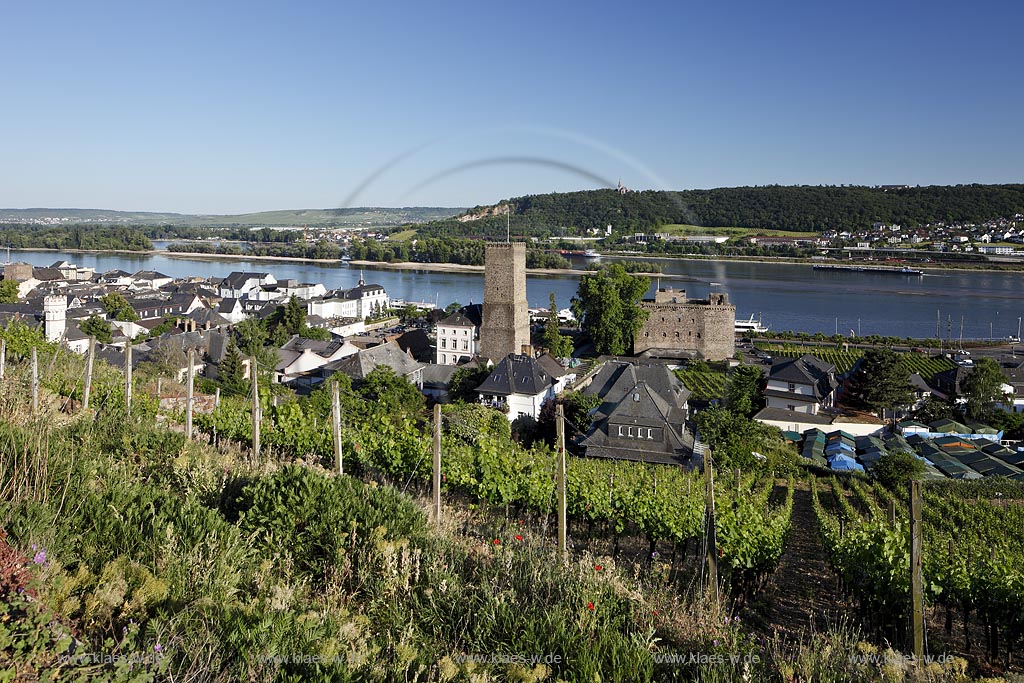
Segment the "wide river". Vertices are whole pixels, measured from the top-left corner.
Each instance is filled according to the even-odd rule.
[[[892,274],[816,271],[808,264],[789,264],[661,259],[648,259],[661,265],[664,273],[685,276],[687,281],[663,279],[661,285],[687,289],[688,297],[703,298],[711,291],[725,291],[737,308],[737,318],[760,317],[773,330],[851,334],[935,337],[937,316],[942,337],[959,338],[962,316],[964,338],[1005,337],[1018,334],[1019,317],[1024,316],[1024,273],[965,271],[930,271],[924,277]],[[329,288],[355,286],[360,272],[340,263],[336,265],[238,260],[210,260],[172,257],[160,255],[88,254],[29,251],[11,251],[11,259],[46,266],[62,259],[101,271],[153,269],[174,277],[199,276],[224,276],[235,270],[271,271],[278,279],[292,278],[307,282],[322,282]],[[390,297],[415,301],[437,301],[442,307],[455,300],[464,304],[482,301],[483,274],[366,269],[365,280],[384,286]],[[567,306],[580,280],[572,276],[528,277],[527,294],[530,307],[547,307],[550,291],[555,293],[559,307]]]

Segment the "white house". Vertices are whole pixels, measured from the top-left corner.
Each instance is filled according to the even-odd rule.
[[[223,298],[248,298],[250,293],[265,286],[277,284],[277,280],[272,274],[264,272],[263,273],[235,271],[228,275],[220,284],[218,294]]]
[[[275,367],[274,380],[280,383],[288,383],[312,378],[311,373],[330,363],[358,353],[360,349],[347,341],[321,341],[302,338],[296,335],[277,351],[279,362]]]
[[[225,298],[220,302],[217,313],[227,320],[229,323],[234,324],[243,321],[247,316],[243,303],[238,298]]]
[[[792,412],[816,415],[823,409],[831,408],[834,404],[835,391],[838,386],[835,367],[822,361],[811,355],[804,355],[799,358],[777,361],[772,367],[768,378],[765,394],[767,408],[776,408]]]
[[[435,363],[439,365],[456,365],[467,361],[479,354],[479,332],[482,322],[482,305],[476,304],[463,307],[458,311],[438,322],[435,329],[436,343]]]
[[[525,416],[537,418],[544,403],[555,396],[555,390],[558,380],[546,371],[541,363],[536,359],[526,355],[509,354],[497,364],[492,372],[477,389],[481,403],[501,410],[506,413],[510,422]]]
[[[130,276],[131,281],[130,288],[135,290],[150,289],[158,289],[167,285],[173,282],[173,278],[157,271],[140,270]]]
[[[334,297],[313,299],[307,303],[307,314],[312,315],[317,315],[325,319],[348,318],[361,320],[371,316],[376,310],[387,310],[390,306],[390,300],[385,290],[381,285],[373,284],[366,284],[361,277],[356,287],[348,290],[338,290]]]

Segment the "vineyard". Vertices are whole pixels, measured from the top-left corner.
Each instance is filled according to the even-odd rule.
[[[931,609],[944,612],[943,628],[947,643],[955,638],[954,613],[960,616],[960,634],[965,652],[978,643],[988,659],[1009,667],[1024,638],[1024,541],[1019,534],[1008,534],[1007,530],[1024,529],[1024,506],[1018,502],[1001,506],[984,499],[956,497],[945,486],[941,493],[925,488],[923,522],[924,598]],[[873,487],[852,477],[843,483],[833,477],[830,491],[824,491],[821,480],[812,483],[813,504],[824,541],[847,592],[858,601],[861,619],[877,637],[905,643],[910,605],[910,536],[906,504],[877,484]],[[895,511],[895,520],[889,518],[889,509]]]
[[[677,376],[692,393],[693,398],[706,401],[721,399],[724,394],[726,383],[726,373],[707,369],[699,369],[687,367],[675,371]]]
[[[831,346],[808,346],[762,342],[757,342],[756,347],[772,356],[795,358],[809,354],[835,366],[838,373],[842,374],[848,372],[864,354],[865,349],[853,348],[845,350]],[[925,380],[929,380],[937,373],[956,367],[956,363],[949,359],[908,352],[900,354],[900,359],[908,372],[920,374]]]
[[[724,603],[708,604],[705,475],[667,466],[570,457],[567,478],[570,560],[564,565],[555,553],[556,452],[541,441],[528,448],[512,441],[505,415],[474,405],[444,406],[441,419],[443,526],[436,530],[421,506],[431,477],[431,424],[421,414],[345,387],[341,436],[345,476],[323,469],[335,465],[328,389],[301,399],[261,390],[262,451],[250,450],[254,414],[251,396],[225,396],[213,413],[196,414],[197,441],[183,439],[181,412],[161,415],[142,378],[129,411],[122,397],[124,379],[118,369],[98,363],[93,384],[95,408],[82,411],[82,361],[46,347],[40,355],[42,397],[37,415],[26,409],[27,363],[19,354],[0,384],[0,642],[0,665],[47,676],[60,668],[55,656],[74,641],[85,651],[120,654],[165,653],[139,669],[99,663],[73,670],[79,680],[535,680],[822,680],[893,680],[875,665],[853,663],[844,655],[858,646],[859,631],[819,631],[800,643],[752,640],[736,617],[761,593],[787,555],[799,482],[762,470],[714,472],[716,558]],[[986,648],[1005,656],[1020,641],[1020,540],[991,536],[996,528],[1021,528],[1020,508],[972,500],[967,489],[951,503],[938,491],[927,498],[943,525],[925,543],[929,553],[951,538],[983,552],[928,560],[929,604],[950,608],[971,624],[968,635],[986,627]],[[868,635],[895,635],[904,616],[905,532],[887,521],[888,494],[878,486],[835,480],[831,494],[814,492],[814,506],[832,560],[851,594],[859,598]],[[535,651],[562,653],[566,662],[541,668],[464,663],[462,653],[519,653],[526,642]],[[681,651],[763,654],[754,668],[667,665],[659,657]],[[328,663],[290,662],[283,654],[313,653]],[[28,601],[10,592],[16,587],[32,592]],[[810,515],[805,488],[801,510]],[[17,632],[9,624],[32,624]]]

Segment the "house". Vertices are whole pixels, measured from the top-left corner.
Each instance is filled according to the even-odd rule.
[[[318,382],[320,378],[319,369],[330,363],[358,353],[358,349],[349,342],[341,341],[322,341],[304,338],[295,335],[277,351],[279,361],[274,370],[274,382],[295,385],[310,385]]]
[[[436,342],[436,353],[435,362],[440,365],[457,365],[471,359],[480,353],[480,328],[482,324],[483,308],[481,304],[473,304],[463,307],[437,323],[435,328]]]
[[[456,366],[450,365],[427,364],[423,369],[421,393],[439,403],[447,403],[449,399],[449,387],[453,376],[458,369]]]
[[[554,397],[557,378],[553,377],[537,359],[527,355],[509,354],[498,363],[488,377],[477,389],[481,403],[505,412],[510,422],[525,416],[537,419],[544,402]]]
[[[248,298],[251,293],[263,287],[277,284],[277,280],[272,274],[265,272],[250,272],[234,271],[222,280],[218,289],[219,296],[223,298]]]
[[[228,297],[222,300],[218,306],[217,313],[231,324],[239,323],[247,317],[247,313],[243,304],[240,299]]]
[[[373,284],[366,284],[361,276],[357,286],[351,289],[335,291],[333,296],[313,299],[307,304],[307,313],[311,315],[318,315],[326,319],[334,319],[338,318],[362,320],[390,307],[390,300],[385,290],[381,285]]]
[[[601,367],[583,393],[601,398],[602,402],[592,413],[592,422],[577,442],[587,456],[694,466],[693,450],[694,437],[686,427],[690,392],[666,365],[612,361]]]
[[[132,284],[132,275],[122,270],[112,270],[102,274],[99,279],[100,284],[116,287],[127,287]]]
[[[147,270],[140,270],[130,276],[131,280],[130,288],[138,290],[145,289],[158,289],[173,282],[173,278],[157,271]]]
[[[141,320],[147,320],[169,316],[184,316],[196,310],[205,306],[200,298],[194,294],[175,294],[165,299],[150,298],[142,299],[128,299],[129,303]]]
[[[813,356],[806,354],[798,358],[777,360],[773,365],[769,373],[765,394],[767,409],[780,409],[792,412],[816,415],[821,411],[833,407],[835,400],[835,392],[839,384],[836,378],[836,370],[834,366],[824,362]]]
[[[335,372],[341,372],[349,376],[355,382],[361,382],[374,370],[381,366],[389,367],[399,376],[404,377],[422,390],[424,364],[417,362],[394,342],[389,342],[370,347],[338,361],[331,362],[322,368],[322,375],[325,379]]]

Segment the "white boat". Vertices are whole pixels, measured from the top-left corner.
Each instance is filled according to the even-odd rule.
[[[752,314],[748,320],[735,320],[735,334],[763,333],[768,331],[768,326],[763,325],[759,317],[756,321]]]
[[[583,252],[583,256],[586,258],[600,258],[601,255],[596,251],[592,249],[588,249]]]

